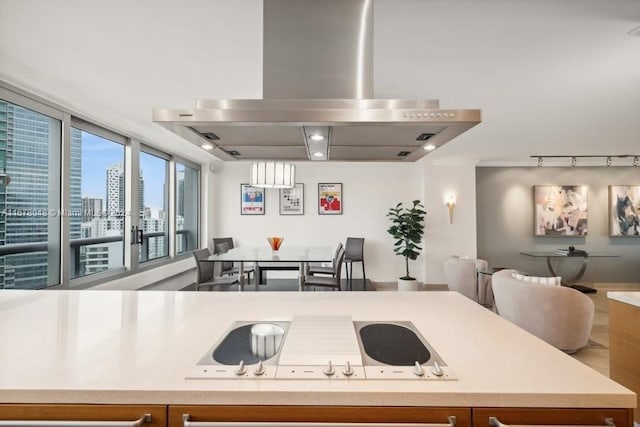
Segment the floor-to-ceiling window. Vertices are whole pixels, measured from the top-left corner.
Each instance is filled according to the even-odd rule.
[[[200,166],[158,150],[141,142],[79,118],[62,108],[0,83],[0,289],[38,289],[55,286],[70,287],[85,287],[139,271],[139,264],[154,260],[140,268],[153,268],[181,256],[186,257],[190,251],[198,247],[199,228]],[[130,250],[139,241],[138,250]]]
[[[176,254],[188,252],[198,248],[199,225],[199,180],[200,182],[199,168],[184,161],[176,161],[175,166],[175,191],[176,197],[175,201],[176,243]]]
[[[60,160],[62,120],[0,98],[0,289],[34,289],[57,285],[60,281]]]
[[[139,176],[140,188],[139,193],[140,223],[143,234],[139,255],[139,261],[143,262],[167,256],[169,248],[168,230],[169,161],[165,154],[146,147],[140,151],[139,164]]]
[[[125,196],[126,198],[124,160],[125,150],[123,137],[80,121],[74,121],[71,131],[70,160],[71,171],[70,178],[70,204],[73,214],[70,219],[70,276],[74,278],[110,270],[122,268],[124,263]]]

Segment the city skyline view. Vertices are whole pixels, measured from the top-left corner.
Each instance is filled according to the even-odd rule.
[[[68,139],[69,149],[68,178],[69,206],[60,206],[62,175],[59,171],[62,141],[62,121],[0,99],[0,247],[4,248],[0,260],[0,289],[36,289],[58,284],[60,280],[60,250],[51,250],[60,244],[61,216],[69,216],[68,231],[70,250],[70,279],[124,267],[125,224],[123,215],[132,215],[124,207],[132,202],[125,188],[126,172],[124,166],[125,145],[84,130],[81,125],[72,126]],[[169,221],[175,221],[176,236],[175,253],[182,253],[197,246],[198,200],[199,171],[176,162],[176,186],[172,189],[167,187],[169,160],[142,150],[139,154],[139,173],[133,172],[138,185],[137,212],[142,233],[137,258],[140,263],[169,256]],[[173,219],[168,217],[169,191],[176,193],[176,213]]]
[[[124,165],[123,147],[114,141],[110,144],[106,143],[104,138],[83,131],[81,155],[82,162],[81,197],[96,198],[102,199],[106,204],[105,170],[118,165]],[[143,178],[150,177],[144,181],[145,205],[141,209],[148,207],[156,218],[160,210],[164,210],[164,180],[152,179],[156,177],[165,177],[165,172],[162,162],[149,161],[148,154],[140,155],[140,169]]]

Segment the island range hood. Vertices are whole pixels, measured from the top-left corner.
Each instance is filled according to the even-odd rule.
[[[438,100],[373,99],[373,0],[264,0],[263,100],[198,99],[194,109],[153,109],[153,120],[190,142],[209,150],[221,160],[275,160],[298,161],[308,160],[357,161],[415,161],[481,122],[481,110],[440,109]]]

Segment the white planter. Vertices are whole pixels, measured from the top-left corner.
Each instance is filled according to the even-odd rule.
[[[408,280],[400,278],[399,277],[397,284],[397,290],[400,291],[417,291],[418,289],[418,281],[414,279],[415,280]]]

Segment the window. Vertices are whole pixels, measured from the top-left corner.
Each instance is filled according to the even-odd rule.
[[[176,206],[175,211],[176,233],[175,240],[176,250],[176,254],[181,254],[198,248],[199,225],[199,169],[183,163],[176,162],[175,167],[175,173],[176,177],[175,182],[175,195]]]
[[[123,267],[124,259],[124,237],[125,195],[124,145],[106,138],[95,133],[107,133],[87,124],[80,124],[71,128],[70,173],[70,206],[72,214],[70,220],[70,277],[74,278]],[[93,129],[93,134],[79,127]]]
[[[200,166],[147,146],[142,142],[86,121],[23,91],[0,82],[0,289],[38,289],[56,286],[63,288],[92,286],[110,279],[126,276],[171,261],[177,254],[185,256],[199,245]]]
[[[60,284],[60,154],[62,121],[44,114],[0,99],[0,289],[36,289]]]
[[[139,195],[140,221],[143,232],[143,239],[139,254],[139,261],[143,262],[162,257],[168,256],[168,170],[168,160],[161,157],[160,153],[151,153],[148,148],[140,152],[139,184],[140,188]]]

